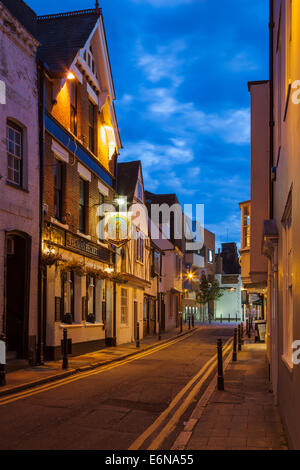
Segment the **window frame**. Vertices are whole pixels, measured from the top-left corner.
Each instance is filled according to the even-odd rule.
[[[86,235],[87,233],[88,210],[88,181],[81,177],[79,179],[79,232]],[[83,204],[81,201],[81,195],[82,197],[81,191],[83,187]],[[82,217],[83,215],[83,219],[82,221]]]
[[[77,136],[78,130],[78,87],[77,83],[74,79],[73,81],[70,81],[70,128],[72,133],[76,136]]]
[[[62,222],[63,214],[63,201],[64,181],[64,168],[65,170],[64,163],[60,160],[54,157],[54,215],[55,219],[61,222]],[[57,187],[57,168],[60,168],[60,188]],[[59,209],[57,213],[57,209],[56,198],[58,192],[59,194]]]
[[[7,120],[6,127],[6,137],[7,159],[7,182],[18,187],[23,188],[24,164],[24,131],[21,126],[18,125],[11,120]],[[13,153],[9,149],[9,142],[12,142],[15,147],[17,146],[20,147],[20,157],[15,152],[15,148]],[[9,166],[9,158],[13,158],[13,162],[18,161],[19,163],[19,168],[17,171],[14,167]],[[9,171],[12,171],[14,176],[18,170],[19,181],[17,182],[13,179],[9,178]],[[9,129],[14,133],[14,140],[9,139]],[[15,136],[17,132],[20,137],[20,143],[16,143]]]
[[[120,308],[121,311],[120,320],[121,325],[125,325],[128,326],[128,321],[129,317],[128,312],[128,289],[121,287],[121,291],[120,300],[121,303]],[[126,300],[126,304],[124,304],[124,300]],[[126,295],[122,295],[124,294],[125,291],[126,293]]]

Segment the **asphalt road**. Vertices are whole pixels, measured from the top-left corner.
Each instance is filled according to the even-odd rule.
[[[115,364],[107,370],[98,369],[91,374],[59,386],[52,384],[52,389],[5,404],[0,404],[0,449],[14,450],[29,449],[127,450],[151,426],[155,428],[146,439],[142,439],[139,448],[146,449],[160,432],[172,413],[156,428],[154,424],[159,421],[163,412],[172,405],[176,396],[216,352],[216,339],[222,337],[225,341],[232,335],[233,326],[209,326],[199,329],[193,334],[163,349],[119,365]],[[165,435],[159,448],[169,449],[195,405],[194,400],[171,432]],[[205,390],[206,382],[199,391],[197,398]]]

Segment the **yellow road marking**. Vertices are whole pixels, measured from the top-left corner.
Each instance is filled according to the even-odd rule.
[[[199,391],[201,387],[210,375],[216,366],[216,360],[213,363],[201,378],[195,385],[189,393],[183,402],[171,418],[158,435],[152,442],[150,446],[149,446],[147,450],[158,450],[160,446],[166,438],[175,428],[177,424],[181,417],[187,409],[192,401]],[[230,343],[225,350],[224,353],[225,355],[230,349]]]
[[[170,413],[183,397],[185,394],[194,384],[205,372],[208,367],[216,360],[217,354],[213,355],[201,369],[186,385],[174,398],[170,404],[156,420],[135,440],[131,445],[128,450],[138,450],[143,444],[153,433],[165,420]],[[225,350],[229,347],[232,340],[231,337],[225,344]]]
[[[48,391],[91,376],[100,374],[110,370],[135,361],[169,347],[192,336],[197,330],[195,330],[190,333],[171,341],[158,346],[154,348],[131,357],[118,362],[101,367],[91,371],[83,372],[67,378],[59,380],[55,382],[50,384],[46,384],[39,387],[35,387],[31,389],[6,397],[0,398],[0,406],[1,406],[26,398],[30,397],[43,392]]]

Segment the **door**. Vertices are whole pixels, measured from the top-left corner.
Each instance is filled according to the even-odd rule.
[[[30,238],[25,235],[20,235],[16,233],[9,233],[6,237],[6,277],[5,284],[6,306],[6,337],[8,354],[8,358],[27,358],[28,352],[28,327],[29,305],[29,295],[30,287],[29,283],[30,269]]]

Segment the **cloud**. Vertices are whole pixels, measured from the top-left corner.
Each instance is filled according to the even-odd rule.
[[[181,5],[185,5],[193,3],[196,0],[131,0],[135,3],[142,4],[143,6],[146,2],[147,3],[155,7],[175,7]],[[204,0],[197,0],[198,2]]]
[[[144,90],[142,94],[144,100],[148,102],[148,110],[154,119],[161,120],[170,124],[168,128],[174,132],[184,130],[205,135],[213,135],[217,136],[227,143],[231,144],[242,145],[249,144],[250,140],[250,108],[232,109],[224,109],[217,112],[205,112],[201,110],[192,102],[188,103],[180,102],[175,96],[174,90],[167,88],[151,88],[153,89]]]
[[[157,83],[164,79],[166,79],[170,81],[174,87],[178,87],[183,82],[184,78],[179,72],[179,71],[184,61],[177,56],[186,49],[186,43],[182,40],[177,40],[166,46],[158,46],[155,53],[146,52],[141,43],[139,42],[137,46],[137,64],[140,69],[142,69],[147,80],[153,83]]]
[[[246,52],[240,52],[235,55],[231,60],[227,62],[227,66],[234,72],[243,72],[248,71],[246,72],[259,70],[259,68],[258,64],[250,60]]]

